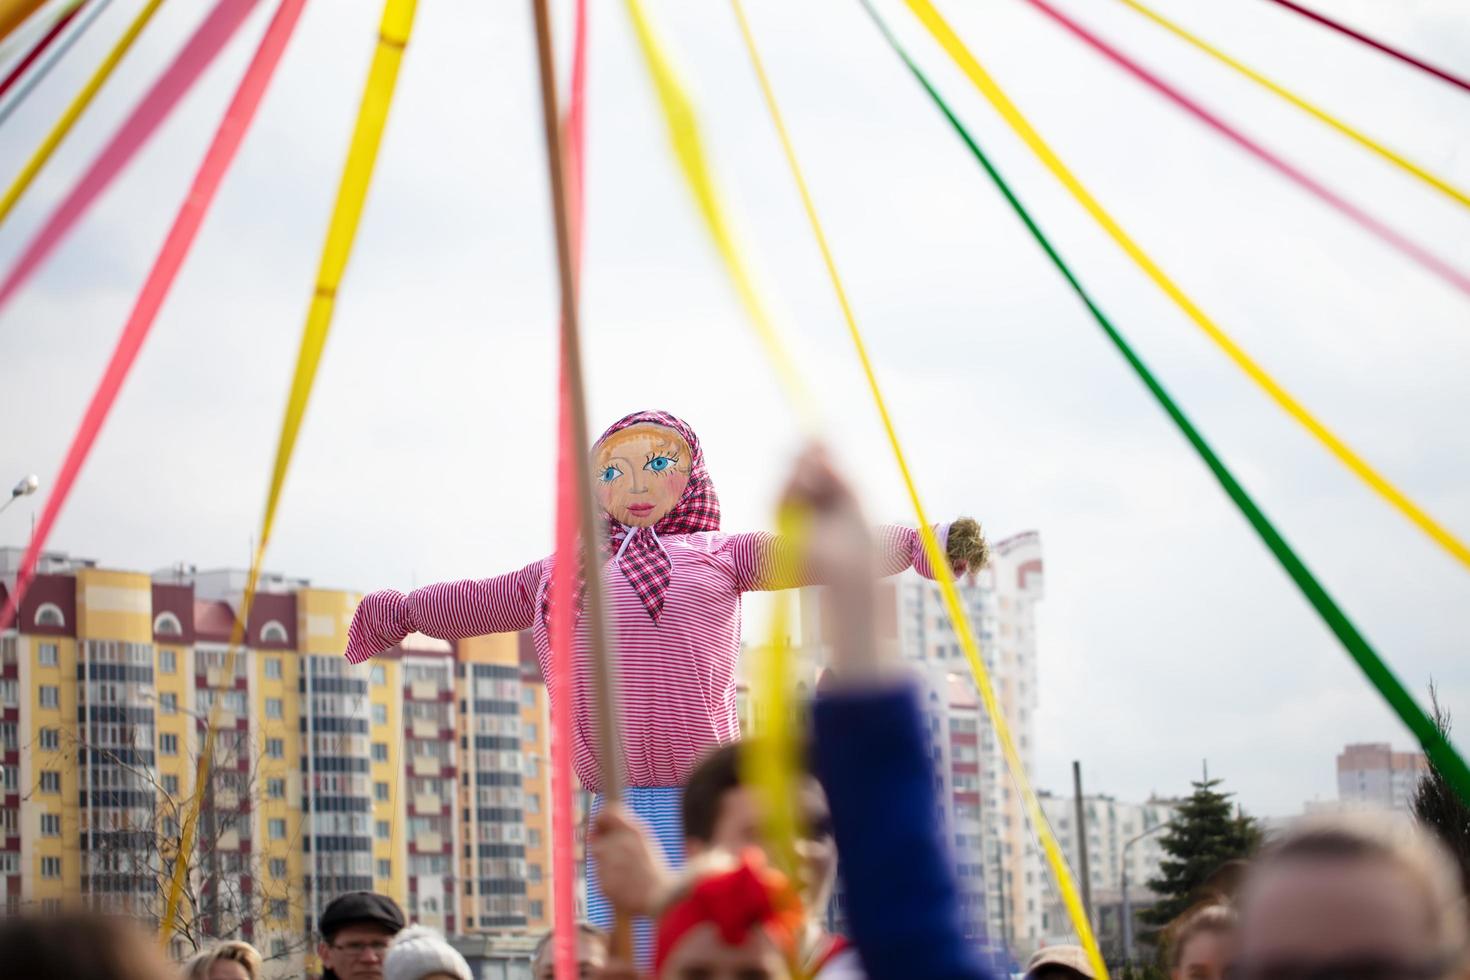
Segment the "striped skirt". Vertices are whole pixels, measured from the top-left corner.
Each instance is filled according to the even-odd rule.
[[[682,787],[627,787],[624,791],[624,804],[647,825],[661,845],[670,867],[677,870],[683,866],[684,858],[681,806]],[[611,929],[614,916],[613,909],[601,892],[596,865],[589,854],[586,862],[587,914],[590,922],[606,931]],[[652,968],[654,941],[652,923],[646,919],[634,919],[634,939],[637,967],[644,972]],[[592,798],[590,816],[594,818],[604,805],[603,797],[599,794]]]

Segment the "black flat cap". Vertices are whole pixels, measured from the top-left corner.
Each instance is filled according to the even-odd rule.
[[[356,924],[376,924],[395,934],[405,927],[405,918],[399,906],[390,897],[367,891],[344,893],[331,901],[321,914],[319,922],[320,935],[329,939],[346,926]]]

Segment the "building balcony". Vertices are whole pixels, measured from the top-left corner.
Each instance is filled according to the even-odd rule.
[[[411,720],[410,732],[413,738],[428,740],[437,740],[441,733],[438,720],[416,717]]]
[[[411,700],[437,702],[440,698],[440,686],[433,680],[420,679],[410,683],[408,690],[408,695]]]
[[[414,757],[412,765],[412,771],[415,776],[432,777],[438,777],[441,773],[441,761],[435,757],[422,755]]]

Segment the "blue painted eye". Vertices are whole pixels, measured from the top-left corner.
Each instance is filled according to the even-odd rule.
[[[601,474],[599,478],[603,483],[607,483],[611,482],[622,475],[622,471],[615,466],[608,466]]]
[[[670,469],[674,466],[675,462],[672,458],[660,455],[648,461],[645,465],[645,469],[655,473],[661,473]]]

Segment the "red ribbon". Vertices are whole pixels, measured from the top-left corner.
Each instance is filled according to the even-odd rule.
[[[558,448],[556,468],[556,559],[551,583],[552,615],[548,622],[552,669],[547,681],[551,709],[552,817],[553,960],[556,980],[573,980],[577,975],[575,908],[574,890],[576,881],[572,803],[572,685],[574,629],[574,591],[579,519],[567,382],[564,357],[558,389]],[[565,170],[573,265],[579,274],[582,248],[587,17],[586,0],[578,0],[576,7],[570,100],[565,121]]]
[[[73,439],[21,564],[15,590],[0,615],[0,629],[10,622],[13,609],[17,612],[34,573],[35,565],[55,522],[139,352],[193,242],[209,206],[246,133],[307,0],[282,0],[237,88],[142,289]]]

